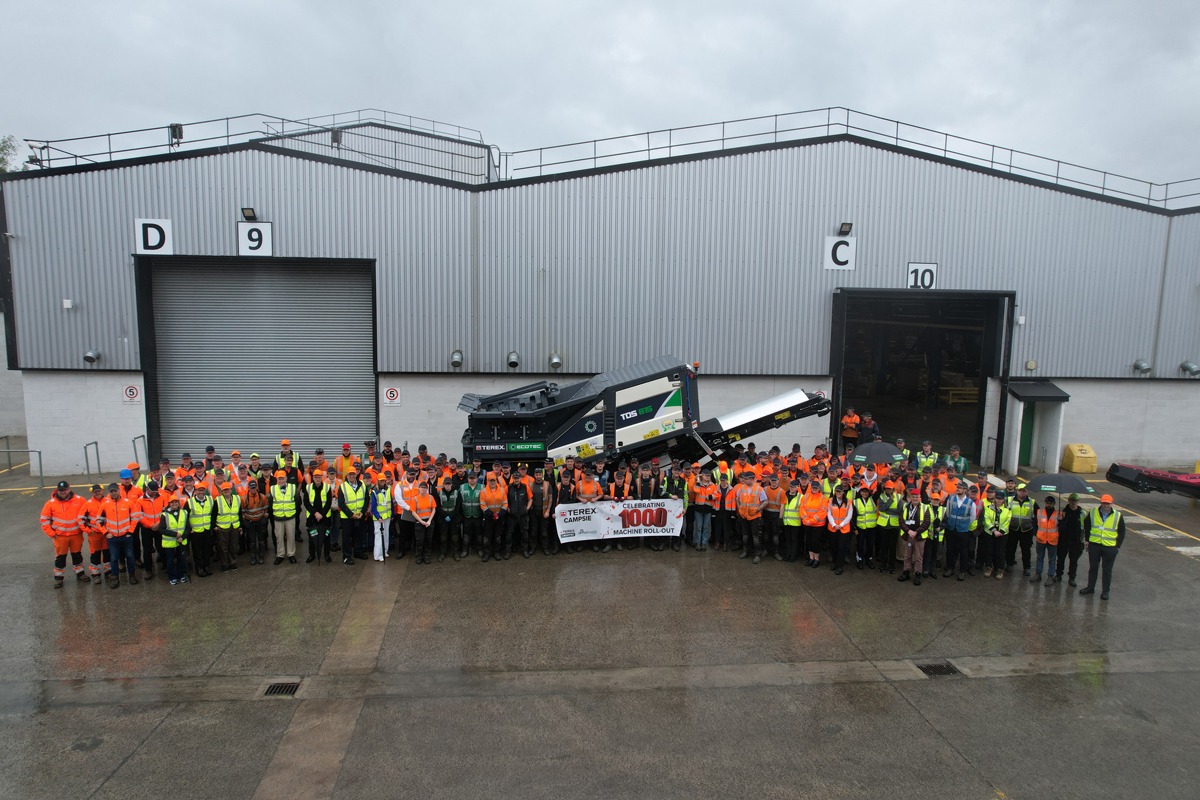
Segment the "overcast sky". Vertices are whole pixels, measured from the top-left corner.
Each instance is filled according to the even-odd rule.
[[[838,105],[1157,182],[1200,177],[1200,4],[1194,0],[1031,2],[727,2],[652,0],[637,2],[256,2],[191,2],[42,0],[6,4],[2,62],[11,81],[0,111],[0,132],[33,138],[58,138],[254,112],[297,118],[370,106],[471,126],[505,151],[647,130]]]

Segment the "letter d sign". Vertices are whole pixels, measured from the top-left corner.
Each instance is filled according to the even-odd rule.
[[[172,221],[168,219],[135,219],[135,254],[173,255]]]

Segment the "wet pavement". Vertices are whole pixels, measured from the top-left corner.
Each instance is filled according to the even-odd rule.
[[[256,566],[174,587],[159,579],[136,586],[51,585],[52,548],[35,521],[48,492],[21,476],[0,476],[0,608],[0,797],[159,797],[173,793],[219,798],[498,797],[952,797],[957,798],[1194,797],[1200,737],[1200,549],[1200,507],[1186,498],[1141,494],[1104,484],[1130,519],[1109,602],[1059,584],[1047,589],[1011,573],[1005,580],[926,581],[920,588],[871,571],[814,569],[768,561],[756,566],[725,553],[635,551],[416,566],[410,559],[378,563]],[[295,697],[264,696],[270,683],[298,682]],[[951,664],[959,674],[932,678],[917,668],[930,663]]]

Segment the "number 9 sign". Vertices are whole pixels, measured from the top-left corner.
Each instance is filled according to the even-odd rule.
[[[273,236],[272,223],[266,222],[237,222],[238,256],[273,256]]]

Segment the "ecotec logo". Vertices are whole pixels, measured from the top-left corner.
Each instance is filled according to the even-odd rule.
[[[534,451],[539,451],[543,449],[543,445],[539,443],[516,443],[508,445],[508,449],[513,452]]]

